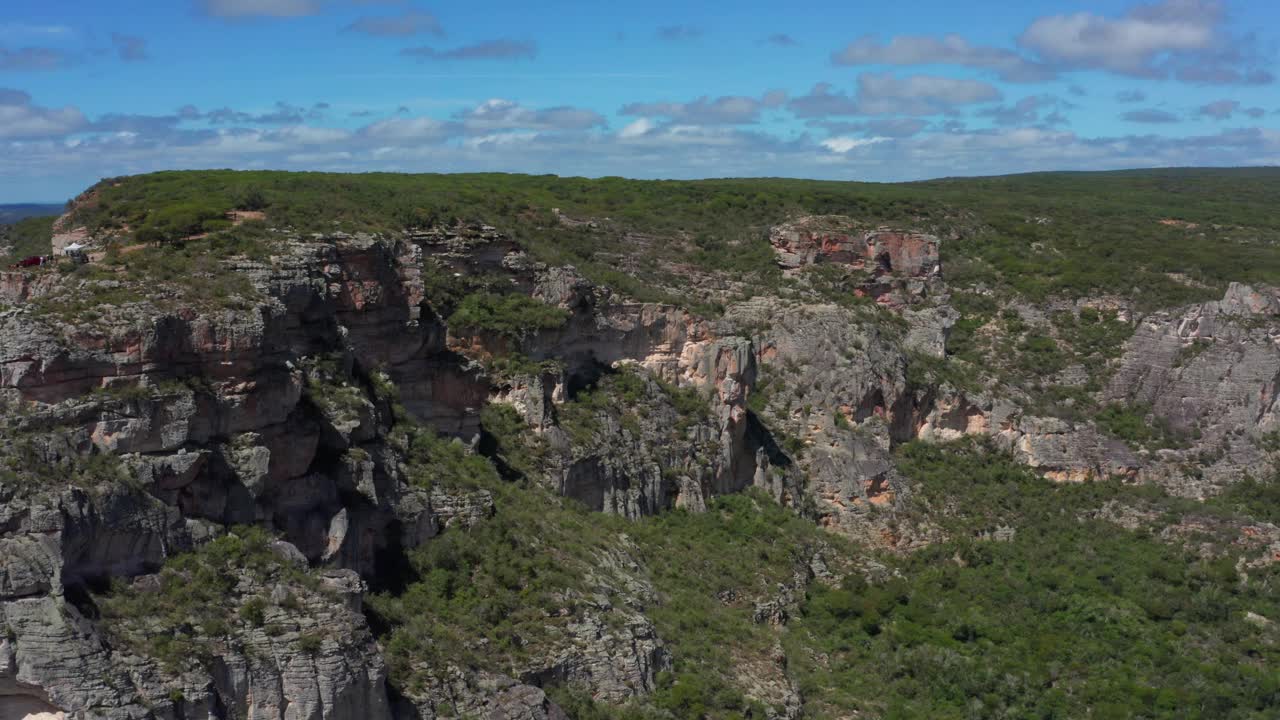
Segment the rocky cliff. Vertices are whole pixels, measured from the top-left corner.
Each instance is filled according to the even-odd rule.
[[[562,604],[533,651],[494,650],[492,663],[440,657],[387,669],[386,618],[363,607],[372,590],[391,593],[415,552],[487,524],[507,509],[484,482],[459,482],[476,460],[489,472],[596,511],[634,520],[676,509],[703,512],[714,498],[753,489],[842,536],[900,551],[932,543],[946,532],[905,512],[914,489],[895,464],[895,447],[983,436],[1053,481],[1112,478],[1161,484],[1183,495],[1204,497],[1244,475],[1266,473],[1275,449],[1280,294],[1233,284],[1223,299],[1129,318],[1133,336],[1083,373],[1102,378],[1093,401],[1166,428],[1165,443],[1134,441],[1097,418],[1048,413],[1034,402],[1032,382],[950,372],[947,343],[957,320],[940,257],[945,240],[914,228],[869,226],[845,217],[823,216],[780,222],[767,233],[778,267],[797,291],[731,298],[716,318],[671,303],[634,301],[568,267],[540,263],[517,241],[489,226],[456,224],[398,233],[312,235],[272,229],[269,254],[229,254],[191,286],[225,275],[240,281],[199,294],[179,282],[148,284],[122,261],[113,266],[6,273],[0,279],[0,400],[3,404],[0,530],[0,717],[57,711],[73,718],[564,718],[544,690],[567,685],[613,705],[652,693],[672,656],[649,614],[664,602],[645,563],[620,539],[590,557],[560,559],[584,589],[555,596]],[[751,698],[770,704],[769,715],[796,716],[800,698],[782,667],[744,663]],[[811,556],[789,585],[751,602],[760,623],[780,626],[809,583],[823,578]],[[1054,308],[1018,302],[1003,309],[1049,334],[1051,310],[1074,322],[1092,310],[1076,303]],[[75,226],[73,211],[59,225],[63,233],[107,247],[120,242]],[[836,267],[850,283],[833,298],[820,266]],[[993,319],[983,331],[1003,339],[1012,332]]]

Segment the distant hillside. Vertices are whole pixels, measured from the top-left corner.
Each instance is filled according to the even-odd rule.
[[[23,204],[0,204],[0,224],[10,224],[29,217],[56,215],[60,214],[64,208],[64,204],[42,204],[27,203]]]
[[[519,242],[541,262],[572,265],[588,277],[636,299],[709,307],[726,302],[722,291],[747,283],[760,293],[782,282],[767,235],[775,224],[807,215],[843,215],[867,224],[908,226],[952,239],[941,249],[951,285],[1030,297],[1124,295],[1149,310],[1220,297],[1230,281],[1280,285],[1279,220],[1272,209],[1280,203],[1280,168],[1223,169],[1187,168],[1097,173],[1046,173],[891,184],[765,178],[661,181],[496,174],[418,175],[208,171],[167,172],[101,181],[73,206],[76,223],[103,237],[122,232],[150,241],[223,230],[230,210],[262,212],[268,225],[302,232],[367,231],[386,233],[465,222],[493,225]]]

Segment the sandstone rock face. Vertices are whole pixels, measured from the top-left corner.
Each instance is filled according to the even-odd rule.
[[[748,431],[750,422],[746,408],[746,393],[754,367],[754,356],[747,341],[738,338],[699,348],[700,362],[682,379],[707,408],[690,416],[677,408],[667,386],[641,371],[635,375],[640,386],[634,407],[592,407],[567,430],[552,417],[574,408],[555,410],[550,397],[562,397],[567,380],[557,377],[551,396],[532,402],[527,393],[504,389],[492,402],[512,404],[525,417],[537,416],[531,426],[541,432],[553,455],[545,474],[555,492],[579,501],[591,509],[635,518],[675,507],[702,509],[713,495],[739,491],[755,482],[758,469],[756,451]],[[611,367],[610,372],[629,372],[638,362]],[[541,379],[522,381],[537,386]]]
[[[264,663],[258,657],[292,658],[287,639],[247,636],[243,650],[226,650],[216,674],[175,677],[148,659],[121,654],[63,594],[112,577],[146,577],[173,555],[208,541],[233,524],[263,524],[281,533],[294,560],[372,574],[383,550],[413,548],[443,533],[482,522],[494,512],[489,495],[413,488],[388,440],[392,409],[363,379],[373,369],[398,387],[402,407],[418,420],[468,440],[477,433],[480,407],[506,393],[535,426],[549,431],[569,386],[596,371],[635,361],[677,385],[696,388],[708,397],[706,418],[686,434],[685,473],[674,479],[653,461],[658,419],[629,446],[607,443],[566,456],[562,492],[632,517],[680,504],[697,509],[716,493],[736,491],[755,480],[757,456],[748,444],[747,394],[754,380],[755,357],[747,340],[716,336],[706,323],[675,307],[617,301],[570,270],[536,266],[489,228],[408,235],[393,241],[339,234],[321,241],[296,242],[268,264],[240,261],[232,269],[249,277],[262,295],[247,312],[137,302],[118,305],[91,322],[22,305],[0,316],[0,400],[23,410],[5,416],[5,437],[52,466],[78,467],[92,455],[119,458],[120,485],[38,491],[28,486],[7,488],[0,525],[0,602],[16,637],[8,641],[5,694],[29,706],[73,713],[97,706],[105,717],[177,717],[233,711],[253,718],[376,718],[391,713],[381,662],[360,616],[350,614],[351,595],[311,610],[317,624],[349,628],[349,642],[323,647],[315,659]],[[565,372],[511,388],[452,350],[448,328],[427,301],[421,273],[441,270],[498,273],[574,313],[567,327],[526,338],[525,350],[532,358],[561,358]],[[526,684],[494,686],[475,696],[476,708],[513,717],[558,717],[530,680],[576,683],[612,699],[650,691],[669,659],[650,621],[638,610],[602,602],[576,621],[557,655],[522,671]],[[165,700],[179,686],[184,700]],[[75,288],[54,286],[53,298]]]
[[[542,689],[516,681],[508,676],[471,672],[451,665],[438,681],[427,686],[416,699],[407,698],[397,705],[395,717],[411,720],[432,720],[462,716],[490,718],[494,720],[570,720],[560,707],[550,701]],[[441,710],[437,712],[435,700],[439,701]]]
[[[772,228],[769,239],[776,251],[779,263],[783,268],[792,269],[819,263],[836,263],[870,271],[874,274],[896,274],[913,277],[925,277],[940,274],[939,241],[936,237],[915,232],[882,228],[871,230],[860,229],[852,219],[841,216],[818,216],[803,218]]]
[[[26,271],[0,271],[0,305],[14,305],[32,300],[42,296],[56,286],[61,281],[55,271],[48,270]]]
[[[866,317],[840,307],[790,304],[759,298],[727,309],[724,322],[730,326],[763,329],[755,341],[761,369],[755,392],[766,394],[762,420],[778,434],[795,439],[785,448],[772,443],[763,457],[774,459],[760,469],[760,483],[774,488],[779,499],[801,506],[812,500],[821,521],[831,526],[860,526],[870,505],[890,504],[901,489],[888,452],[893,444],[912,437],[919,412],[914,392],[907,384],[898,326],[868,320],[888,311],[865,307]]]
[[[357,606],[363,586],[355,574],[333,576],[334,591],[350,598],[333,606],[322,597],[290,618],[300,629],[274,637],[259,628],[242,639],[242,644],[221,653],[216,677],[174,676],[151,661],[124,653],[105,639],[95,624],[69,598],[88,579],[134,576],[159,567],[167,556],[189,548],[200,534],[177,509],[142,491],[123,487],[54,492],[4,485],[5,511],[0,574],[0,623],[8,633],[0,644],[0,707],[65,711],[71,718],[173,718],[211,715],[232,707],[243,716],[284,720],[291,717],[388,718],[383,664]],[[335,640],[311,656],[291,646],[303,633],[324,627]]]
[[[1122,441],[1108,437],[1089,426],[1080,426],[1055,418],[1025,417],[1010,427],[1003,427],[997,435],[1026,464],[1050,479],[1061,482],[1075,482],[1112,477],[1133,478],[1143,463]]]
[[[1233,285],[1222,300],[1143,318],[1102,395],[1108,401],[1142,404],[1188,438],[1185,448],[1136,452],[1087,421],[1035,416],[1006,399],[918,379],[915,365],[942,362],[956,314],[942,285],[938,237],[912,231],[861,227],[846,217],[814,217],[778,226],[769,234],[780,265],[793,279],[821,264],[842,265],[877,303],[811,302],[770,296],[734,301],[716,321],[668,304],[632,302],[588,281],[570,267],[545,267],[489,226],[452,227],[385,237],[340,234],[289,240],[271,261],[231,260],[229,270],[250,279],[256,294],[237,309],[204,307],[160,294],[104,308],[92,319],[47,310],[90,287],[57,273],[1,275],[0,334],[0,458],[19,458],[27,475],[0,473],[0,697],[0,716],[41,712],[124,720],[236,717],[270,720],[476,716],[563,719],[542,687],[565,682],[615,704],[652,691],[671,660],[646,609],[660,600],[624,540],[601,558],[586,592],[543,657],[493,673],[445,663],[422,687],[389,696],[382,656],[361,612],[361,596],[383,560],[489,521],[500,511],[489,491],[442,487],[413,476],[400,426],[413,420],[487,453],[480,412],[488,403],[508,404],[547,448],[536,481],[592,509],[635,518],[674,508],[702,510],[714,496],[756,486],[835,531],[903,549],[931,540],[935,529],[898,530],[889,523],[912,489],[894,467],[892,449],[903,442],[988,437],[1049,478],[1065,482],[1112,476],[1155,481],[1192,496],[1270,466],[1280,374],[1280,293]],[[326,592],[309,595],[283,634],[246,626],[217,652],[213,668],[172,668],[102,631],[86,590],[114,579],[146,586],[173,556],[210,542],[237,524],[269,528],[281,562],[318,572]],[[564,326],[512,334],[451,328],[438,288],[442,278],[482,276],[566,311]],[[801,703],[784,667],[767,663],[747,670],[751,692],[795,716]],[[760,623],[784,624],[807,583],[822,576],[811,563],[791,583],[753,601]],[[637,369],[632,406],[576,408],[574,399]],[[527,362],[504,376],[491,361],[519,352]],[[1054,383],[1084,387],[1084,367],[1059,372]],[[1203,478],[1189,478],[1182,469],[1191,461],[1205,465]]]
[[[929,284],[941,278],[940,239],[934,236],[913,231],[882,228],[870,229],[845,216],[810,216],[771,228],[770,239],[779,265],[785,273],[793,275],[802,268],[827,263],[866,273],[866,279],[859,292],[885,303],[900,305],[925,295]]]
[[[1222,299],[1148,317],[1141,321],[1105,394],[1114,401],[1143,403],[1186,439],[1187,448],[1164,451],[1149,460],[1142,474],[1181,494],[1199,496],[1250,473],[1257,477],[1269,471],[1271,461],[1264,437],[1280,429],[1276,403],[1277,387],[1280,377],[1280,292],[1232,283]],[[1201,468],[1202,478],[1189,477],[1177,467],[1189,460]]]

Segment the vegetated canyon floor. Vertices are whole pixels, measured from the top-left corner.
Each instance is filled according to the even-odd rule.
[[[115,720],[214,718],[1274,718],[1280,710],[1280,483],[1276,478],[1280,357],[1280,169],[1185,169],[961,179],[890,185],[789,180],[638,181],[541,176],[176,172],[103,180],[70,203],[61,217],[27,218],[0,231],[0,717],[46,712]],[[71,242],[85,246],[87,264],[60,257]],[[16,269],[23,258],[53,254],[55,263]]]

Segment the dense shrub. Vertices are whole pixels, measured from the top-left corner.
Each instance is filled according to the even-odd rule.
[[[1230,280],[1280,284],[1280,257],[1272,250],[1280,225],[1272,210],[1280,201],[1275,168],[1233,170],[1192,169],[1099,173],[1051,173],[896,184],[876,184],[776,179],[741,179],[663,182],[496,174],[420,175],[206,171],[170,172],[107,180],[97,186],[99,203],[79,209],[78,218],[96,228],[140,227],[150,222],[150,211],[171,206],[205,206],[221,211],[243,204],[246,187],[270,200],[265,209],[272,225],[300,230],[393,230],[466,221],[492,223],[517,238],[545,262],[573,264],[588,276],[646,301],[681,297],[691,303],[703,302],[697,288],[673,283],[668,263],[674,256],[694,270],[749,279],[759,287],[775,286],[780,276],[764,233],[769,226],[801,214],[844,214],[863,220],[909,225],[959,235],[942,245],[943,265],[953,287],[983,287],[1033,298],[1111,293],[1131,298],[1142,308],[1156,308],[1215,297]],[[594,219],[594,225],[563,226],[550,215],[551,207],[570,217]],[[1160,223],[1167,218],[1197,223],[1194,229]],[[617,261],[622,255],[633,259],[624,272]]]
[[[8,226],[0,225],[0,249],[7,247],[9,252],[0,256],[0,269],[5,269],[11,264],[24,258],[36,255],[48,255],[51,251],[52,226],[57,216],[26,218]]]
[[[1280,608],[1271,588],[1280,578],[1275,568],[1257,570],[1243,583],[1230,556],[1206,559],[1148,534],[1087,517],[1109,500],[1163,504],[1173,512],[1184,506],[1155,492],[1102,483],[1056,487],[982,445],[926,446],[912,443],[900,449],[901,466],[933,520],[942,522],[951,539],[922,551],[889,559],[892,574],[873,582],[851,575],[838,587],[814,586],[788,636],[789,659],[811,704],[884,717],[909,718],[1031,717],[1266,718],[1280,708],[1280,682],[1274,672],[1280,651],[1244,621],[1246,611],[1272,617]],[[982,538],[982,533],[1003,525],[1017,531],[1006,543]]]
[[[1149,404],[1112,404],[1105,407],[1094,416],[1097,427],[1122,440],[1134,448],[1147,448],[1152,450],[1164,448],[1175,448],[1185,445],[1185,439],[1164,420],[1152,413]]]
[[[161,243],[177,241],[192,236],[231,227],[231,221],[226,218],[226,208],[195,202],[168,205],[148,214],[144,223],[137,228],[134,235],[139,242],[150,243]]]
[[[462,300],[447,322],[453,327],[462,330],[495,332],[513,338],[519,338],[532,332],[561,327],[568,320],[569,312],[518,293],[498,294],[487,292],[470,294]]]

